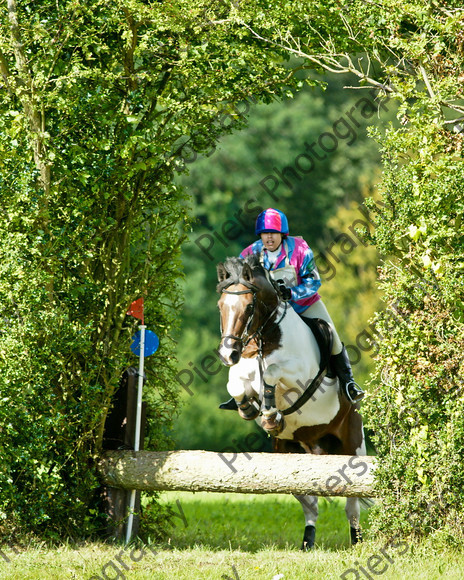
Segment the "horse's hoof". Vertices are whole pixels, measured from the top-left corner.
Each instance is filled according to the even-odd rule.
[[[257,418],[259,414],[259,410],[250,412],[246,412],[239,408],[238,411],[240,417],[245,420],[249,421],[253,420]]]
[[[261,420],[261,427],[272,436],[276,436],[282,432],[284,428],[284,420],[282,415],[278,412],[268,416],[263,415],[263,417]]]
[[[315,542],[315,526],[311,525],[307,525],[305,528],[303,542],[301,548],[301,550],[306,552],[310,551],[313,547]]]
[[[362,537],[362,533],[360,528],[355,528],[351,526],[350,527],[351,546],[352,545],[354,545],[358,543],[363,541]]]

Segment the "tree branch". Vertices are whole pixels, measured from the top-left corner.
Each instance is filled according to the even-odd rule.
[[[357,77],[373,86],[386,92],[393,93],[394,89],[389,86],[379,82],[369,76],[367,72],[357,69],[349,55],[345,53],[320,54],[312,55],[302,50],[299,46],[299,42],[292,38],[293,41],[298,47],[296,48],[265,38],[252,29],[248,24],[242,22],[242,24],[257,39],[310,61],[311,62],[329,72],[338,74],[347,73],[355,74]],[[347,65],[345,66],[340,63],[341,59],[346,59]]]
[[[71,32],[69,30],[68,32],[56,51],[49,69],[49,72],[46,79],[46,82],[49,82],[52,75],[57,61],[60,55],[70,36]]]
[[[427,90],[429,94],[432,99],[435,99],[436,97],[435,93],[432,87],[426,72],[421,62],[419,65],[419,69],[422,77],[427,88]]]
[[[444,101],[440,101],[440,105],[451,109],[458,112],[462,114],[464,114],[464,106],[462,106],[451,103]]]
[[[445,125],[453,125],[462,121],[464,121],[464,117],[457,117],[459,118],[448,120],[446,120],[442,123]]]
[[[17,15],[17,9],[16,0],[7,0],[12,44],[19,75],[16,78],[16,94],[22,103],[26,117],[28,121],[32,135],[32,143],[35,163],[40,173],[40,184],[44,191],[47,199],[50,188],[51,173],[50,166],[45,159],[45,148],[43,135],[45,123],[43,115],[34,104],[35,89],[33,80],[29,71],[27,59],[25,55]]]
[[[129,92],[134,91],[137,87],[135,79],[134,55],[137,44],[138,26],[128,9],[124,7],[124,11],[129,32],[124,53],[124,66],[127,79],[127,87]]]
[[[9,82],[10,73],[7,61],[6,60],[4,55],[0,49],[0,74],[1,74],[8,92],[11,93],[11,88]]]

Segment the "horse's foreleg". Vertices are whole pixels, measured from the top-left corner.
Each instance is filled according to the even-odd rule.
[[[263,406],[262,412],[261,427],[274,436],[280,433],[284,427],[283,417],[276,407],[275,394],[276,386],[280,377],[279,367],[274,364],[268,367],[264,373]]]
[[[240,417],[246,420],[253,420],[259,416],[260,410],[258,402],[255,397],[247,395],[245,389],[236,389],[235,392],[233,389],[229,389],[229,391],[235,399],[237,405],[237,409]],[[234,396],[233,392],[237,393]]]
[[[259,405],[257,401],[259,389],[259,371],[258,362],[253,359],[241,359],[239,363],[230,368],[227,389],[229,393],[235,400],[240,416],[246,420],[254,420],[259,414]]]
[[[299,501],[302,506],[305,518],[305,528],[303,540],[301,548],[304,551],[308,551],[314,546],[315,538],[315,527],[318,515],[318,499],[316,496],[298,495],[293,496]]]

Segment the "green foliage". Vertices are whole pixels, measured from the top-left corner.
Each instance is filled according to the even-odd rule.
[[[462,264],[464,249],[462,231],[464,164],[457,115],[462,113],[462,35],[463,9],[450,5],[443,9],[423,3],[402,3],[391,1],[382,7],[383,19],[373,22],[377,8],[358,5],[359,13],[352,13],[352,24],[356,25],[370,13],[367,31],[377,30],[363,40],[383,66],[384,81],[399,104],[400,128],[391,128],[384,137],[378,137],[382,148],[384,171],[381,191],[386,207],[375,216],[378,223],[373,239],[384,260],[381,272],[381,284],[388,309],[377,316],[378,363],[371,384],[372,393],[365,405],[369,425],[375,432],[375,443],[381,459],[377,485],[384,497],[374,522],[377,527],[421,534],[441,533],[450,541],[462,541],[464,471],[462,461],[463,439],[462,413],[463,395],[462,386],[464,335]],[[392,53],[398,60],[392,64]]]
[[[191,2],[149,3],[137,0],[109,2],[16,2],[12,0],[0,12],[0,184],[2,211],[0,217],[0,338],[1,374],[0,513],[3,529],[10,534],[28,531],[51,537],[84,536],[93,530],[99,513],[89,507],[98,484],[94,464],[101,450],[104,422],[122,371],[135,362],[128,347],[137,322],[126,319],[127,306],[142,294],[146,297],[146,322],[160,337],[161,346],[155,357],[147,361],[149,414],[148,447],[165,447],[169,440],[167,432],[177,401],[172,334],[180,306],[180,247],[188,221],[183,191],[172,183],[174,174],[185,169],[187,157],[208,152],[220,136],[233,130],[216,122],[225,103],[235,103],[249,94],[268,101],[290,83],[277,50],[269,54],[239,35],[231,35],[227,26],[215,29],[208,24],[211,18],[224,18],[232,8],[221,2]]]
[[[462,98],[464,39],[463,34],[464,10],[461,2],[453,0],[443,5],[437,2],[393,0],[377,3],[354,0],[343,4],[327,3],[326,11],[301,13],[303,3],[297,2],[288,7],[287,26],[269,28],[258,22],[249,22],[247,28],[256,38],[260,37],[271,46],[284,46],[308,67],[318,65],[323,69],[356,74],[361,86],[373,86],[397,102],[400,127],[391,127],[384,136],[376,136],[381,146],[384,172],[380,190],[385,207],[378,211],[370,204],[377,223],[372,239],[383,258],[380,280],[388,310],[376,316],[378,352],[376,369],[364,408],[364,415],[373,430],[379,455],[378,488],[383,500],[378,509],[375,525],[389,531],[397,529],[419,534],[430,534],[439,529],[447,537],[462,540],[463,500],[462,427],[460,410],[463,402],[462,381],[464,340],[463,291],[463,243],[462,228],[464,172],[461,125],[464,113]],[[314,51],[315,36],[320,39],[321,49]]]
[[[411,128],[391,131],[382,143],[387,160],[383,186],[387,207],[378,215],[379,226],[375,233],[375,240],[381,252],[392,256],[382,267],[382,284],[389,309],[377,318],[379,364],[372,384],[375,397],[367,403],[379,453],[385,459],[378,477],[383,489],[389,521],[394,519],[398,526],[410,529],[404,514],[426,514],[421,530],[428,532],[440,527],[453,537],[462,530],[462,486],[464,479],[462,460],[463,439],[462,402],[464,330],[462,310],[463,293],[461,268],[464,248],[460,223],[463,210],[464,163],[461,154],[461,136],[444,131],[438,123],[430,123],[423,113],[413,115],[409,112]],[[428,503],[433,503],[431,514],[426,509]]]
[[[450,130],[464,112],[462,104],[463,9],[456,0],[443,7],[437,3],[390,0],[381,3],[298,1],[287,3],[174,0],[168,3],[122,0],[21,2],[9,1],[0,14],[0,191],[2,210],[0,217],[0,356],[2,361],[0,427],[0,517],[9,534],[27,530],[50,536],[83,535],[93,530],[97,514],[88,510],[97,484],[93,462],[100,451],[105,417],[122,370],[133,361],[127,350],[136,323],[126,321],[127,304],[145,294],[148,323],[161,337],[161,348],[149,365],[150,447],[164,446],[177,400],[172,335],[179,309],[179,250],[188,221],[182,189],[173,183],[174,173],[184,172],[198,155],[211,155],[220,137],[245,126],[247,117],[236,110],[251,100],[267,103],[292,94],[306,82],[302,69],[345,71],[397,99],[402,126],[381,137],[385,170],[381,189],[386,206],[378,215],[374,241],[386,260],[381,271],[388,312],[378,315],[379,362],[366,408],[382,460],[378,483],[386,495],[376,525],[408,529],[407,513],[425,520],[424,532],[432,531],[432,523],[452,533],[462,530],[462,363],[463,339],[462,136]],[[251,191],[248,180],[238,196],[235,182],[202,190],[200,205],[217,207],[215,223],[198,216],[214,229],[230,214],[218,207],[229,200],[238,212]],[[249,138],[258,160],[263,150],[279,168],[293,160],[291,152],[282,159],[280,134],[293,124],[282,108],[270,133],[280,148]],[[311,244],[299,206],[301,190],[282,191],[281,207]],[[345,200],[345,190],[329,179],[320,181],[317,210],[329,217],[332,200]],[[358,185],[354,159],[336,155],[338,174]],[[302,138],[321,127],[301,108]],[[226,250],[234,254],[246,239],[247,227]],[[210,276],[199,272],[195,280],[203,283],[202,305]],[[202,320],[212,320],[211,310],[204,310]],[[263,116],[263,128],[275,121]],[[368,149],[358,159],[361,169]],[[425,507],[436,500],[429,516]],[[212,336],[206,327],[200,338]],[[234,165],[226,169],[235,178]]]

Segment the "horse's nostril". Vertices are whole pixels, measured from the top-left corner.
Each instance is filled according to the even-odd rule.
[[[237,350],[233,350],[230,355],[230,360],[231,360],[233,364],[237,364],[239,362],[240,358],[240,352]]]

